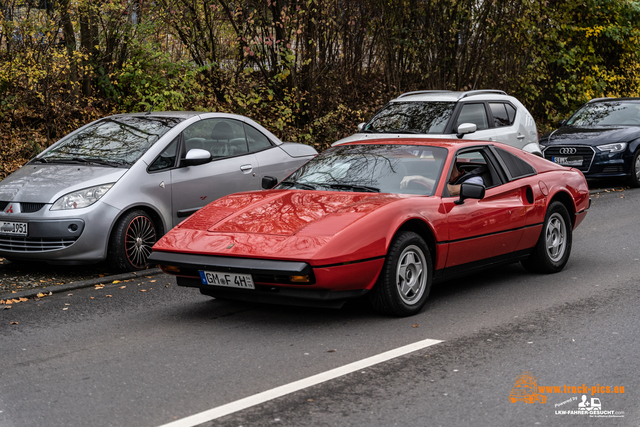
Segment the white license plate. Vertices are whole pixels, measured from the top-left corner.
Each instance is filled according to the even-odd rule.
[[[566,166],[582,166],[584,160],[580,157],[552,157],[552,161],[558,164]]]
[[[255,287],[251,275],[245,274],[240,274],[224,272],[200,271],[199,272],[203,284],[207,285],[222,286],[234,288],[251,289],[255,289]]]
[[[28,233],[28,223],[8,222],[0,222],[0,234],[9,234],[13,235],[26,236]]]

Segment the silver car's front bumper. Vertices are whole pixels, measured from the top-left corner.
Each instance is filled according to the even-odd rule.
[[[28,233],[26,237],[7,234],[0,231],[0,256],[8,259],[42,261],[54,264],[81,263],[94,263],[106,259],[110,231],[121,210],[99,201],[93,205],[83,209],[60,211],[50,211],[50,204],[36,212],[14,214],[0,213],[0,224],[5,222],[26,223],[28,227]]]

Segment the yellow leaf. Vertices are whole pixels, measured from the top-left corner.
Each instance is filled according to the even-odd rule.
[[[121,283],[121,281],[117,280],[116,280],[112,282],[114,284]]]

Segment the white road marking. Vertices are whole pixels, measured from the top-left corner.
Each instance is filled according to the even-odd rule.
[[[286,395],[345,375],[428,347],[442,342],[441,340],[427,339],[401,347],[355,362],[303,379],[232,402],[188,417],[165,424],[159,427],[192,427],[266,402]]]

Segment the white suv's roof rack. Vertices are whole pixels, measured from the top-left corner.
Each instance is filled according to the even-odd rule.
[[[401,95],[397,97],[400,98],[407,96],[422,94],[433,93],[452,93],[452,91],[448,90],[424,90],[420,91],[417,91],[409,92],[401,94]]]
[[[507,93],[501,90],[470,90],[472,91],[467,91],[462,93],[459,97],[458,99],[461,99],[465,97],[470,96],[482,94],[494,94],[507,95]]]
[[[496,90],[488,89],[486,90],[473,90],[461,92],[456,92],[448,90],[429,90],[415,91],[404,93],[397,97],[396,99],[402,98],[408,96],[426,94],[432,94],[445,93],[449,94],[460,93],[457,99],[461,99],[470,96],[484,94],[492,94],[507,95],[507,93],[501,90]]]

